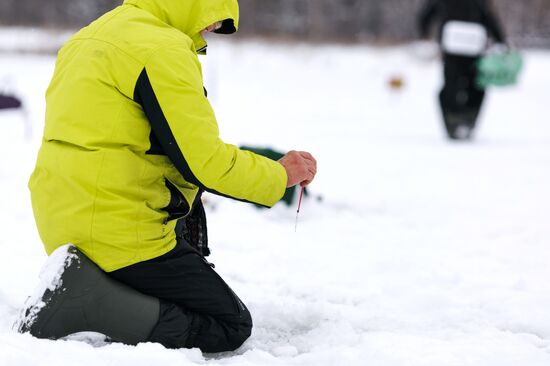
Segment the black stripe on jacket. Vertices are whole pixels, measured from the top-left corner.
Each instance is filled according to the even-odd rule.
[[[195,176],[178,145],[151,85],[146,69],[144,68],[138,78],[134,92],[134,100],[142,106],[143,110],[151,125],[152,129],[152,135],[150,138],[152,145],[150,153],[158,153],[160,149],[154,147],[152,143],[158,143],[164,152],[172,162],[186,181],[197,186],[202,190],[218,195],[234,199],[239,201],[259,204],[245,200],[226,195],[206,186]]]

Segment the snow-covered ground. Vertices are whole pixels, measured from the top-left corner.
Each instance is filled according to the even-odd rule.
[[[317,365],[550,366],[550,96],[550,51],[525,52],[525,71],[517,88],[490,91],[474,143],[451,143],[446,140],[434,98],[441,82],[439,61],[422,58],[413,46],[381,49],[363,46],[315,46],[244,42],[213,41],[204,67],[206,85],[218,116],[222,136],[227,142],[311,151],[318,158],[319,174],[310,191],[325,198],[322,202],[310,199],[302,204],[297,231],[293,230],[297,206],[260,210],[246,204],[209,196],[209,233],[215,267],[251,309],[256,324],[252,336],[237,352],[218,355],[203,355],[197,350],[168,350],[157,344],[141,344],[135,347],[89,340],[47,341],[16,333],[10,328],[22,304],[38,282],[38,273],[46,258],[36,232],[26,184],[32,170],[43,127],[44,92],[53,71],[54,57],[5,53],[0,55],[0,83],[23,97],[28,112],[26,117],[17,112],[0,112],[0,337],[0,366],[63,365]],[[388,79],[395,75],[402,77],[405,85],[399,92],[388,88]],[[33,129],[23,127],[27,117]]]

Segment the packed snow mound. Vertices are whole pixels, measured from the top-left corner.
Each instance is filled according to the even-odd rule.
[[[21,313],[19,317],[14,324],[13,328],[17,330],[23,323],[29,325],[33,323],[41,309],[46,305],[42,299],[44,293],[48,290],[52,292],[63,287],[62,275],[65,269],[71,265],[73,261],[78,260],[78,256],[74,253],[70,253],[69,248],[73,245],[67,244],[56,249],[46,260],[39,274],[39,283],[36,287],[33,294],[27,299],[23,308],[28,309],[29,313]]]

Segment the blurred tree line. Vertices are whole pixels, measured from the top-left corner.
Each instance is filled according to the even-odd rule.
[[[316,41],[342,41],[399,42],[417,38],[416,16],[424,0],[240,0],[241,14],[240,36],[263,36]],[[86,24],[104,12],[120,4],[123,0],[1,0],[0,5],[0,25],[44,26],[58,28],[80,27]],[[518,46],[527,46],[550,47],[550,0],[493,0],[494,5],[511,40]]]

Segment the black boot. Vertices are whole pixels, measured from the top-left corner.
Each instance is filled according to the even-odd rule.
[[[159,319],[160,303],[158,299],[143,294],[110,278],[81,252],[73,246],[59,248],[58,251],[66,251],[60,256],[58,252],[55,258],[59,261],[57,273],[61,276],[43,292],[41,296],[37,296],[23,311],[22,317],[17,326],[19,333],[29,332],[37,338],[58,339],[76,333],[85,331],[102,333],[115,341],[133,345],[147,340]]]

